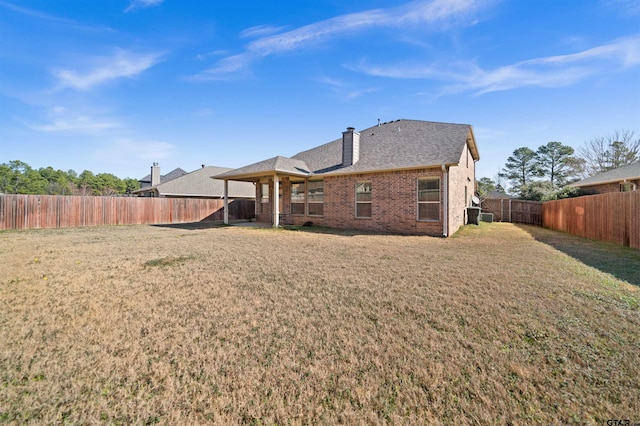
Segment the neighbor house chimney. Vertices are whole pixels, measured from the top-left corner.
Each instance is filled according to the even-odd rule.
[[[151,186],[155,186],[159,184],[160,184],[160,168],[158,164],[154,162],[151,168]]]
[[[360,138],[360,134],[352,127],[348,127],[347,131],[343,132],[343,155],[342,166],[349,166],[355,164],[359,159]]]

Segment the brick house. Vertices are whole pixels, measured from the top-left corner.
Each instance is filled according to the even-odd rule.
[[[256,221],[270,223],[275,227],[281,224],[301,225],[306,223],[337,228],[408,234],[447,236],[453,234],[466,220],[466,207],[470,206],[475,187],[475,162],[480,159],[472,127],[465,124],[454,124],[402,119],[380,124],[357,132],[352,126],[343,132],[341,138],[290,157],[278,156],[211,177],[224,180],[226,187],[230,181],[249,181],[256,185]]]
[[[622,192],[637,191],[640,186],[640,162],[635,163],[592,176],[588,178],[571,184],[570,186],[581,188],[585,194],[589,195],[613,192]]]

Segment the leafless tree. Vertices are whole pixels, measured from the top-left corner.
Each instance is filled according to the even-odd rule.
[[[636,136],[635,131],[622,129],[605,136],[594,137],[578,149],[579,155],[584,161],[584,170],[585,176],[590,176],[640,161],[640,137]]]

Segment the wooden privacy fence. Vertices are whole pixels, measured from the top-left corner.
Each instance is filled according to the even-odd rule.
[[[640,191],[631,192],[617,192],[544,202],[542,214],[544,227],[569,233],[588,238],[612,242],[629,247],[640,249]]]
[[[218,199],[170,198],[121,197],[71,196],[37,195],[0,195],[0,230],[12,229],[55,228],[103,225],[146,224],[164,224],[206,221],[222,221],[224,217],[224,200]],[[251,200],[234,200],[229,202],[229,220],[247,220],[255,217],[255,202]]]
[[[481,208],[483,213],[493,213],[495,221],[537,225],[542,227],[542,203],[538,201],[534,201],[507,199],[487,199],[482,201]]]

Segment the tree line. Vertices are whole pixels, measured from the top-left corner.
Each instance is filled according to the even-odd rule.
[[[129,178],[121,179],[111,173],[101,173],[95,174],[90,171],[85,170],[78,175],[74,170],[62,171],[50,167],[35,169],[24,162],[16,160],[0,164],[0,193],[9,194],[71,195],[86,195],[103,196],[124,195],[140,188],[140,183],[135,179]]]
[[[582,179],[640,161],[640,140],[633,131],[621,130],[606,136],[592,138],[580,147],[577,154],[573,148],[556,141],[549,142],[534,150],[528,147],[517,148],[507,160],[504,166],[493,179],[483,177],[478,180],[478,191],[481,196],[487,196],[491,191],[505,192],[505,179],[510,185],[510,194],[522,199],[543,201],[582,195],[581,189],[567,185]]]

